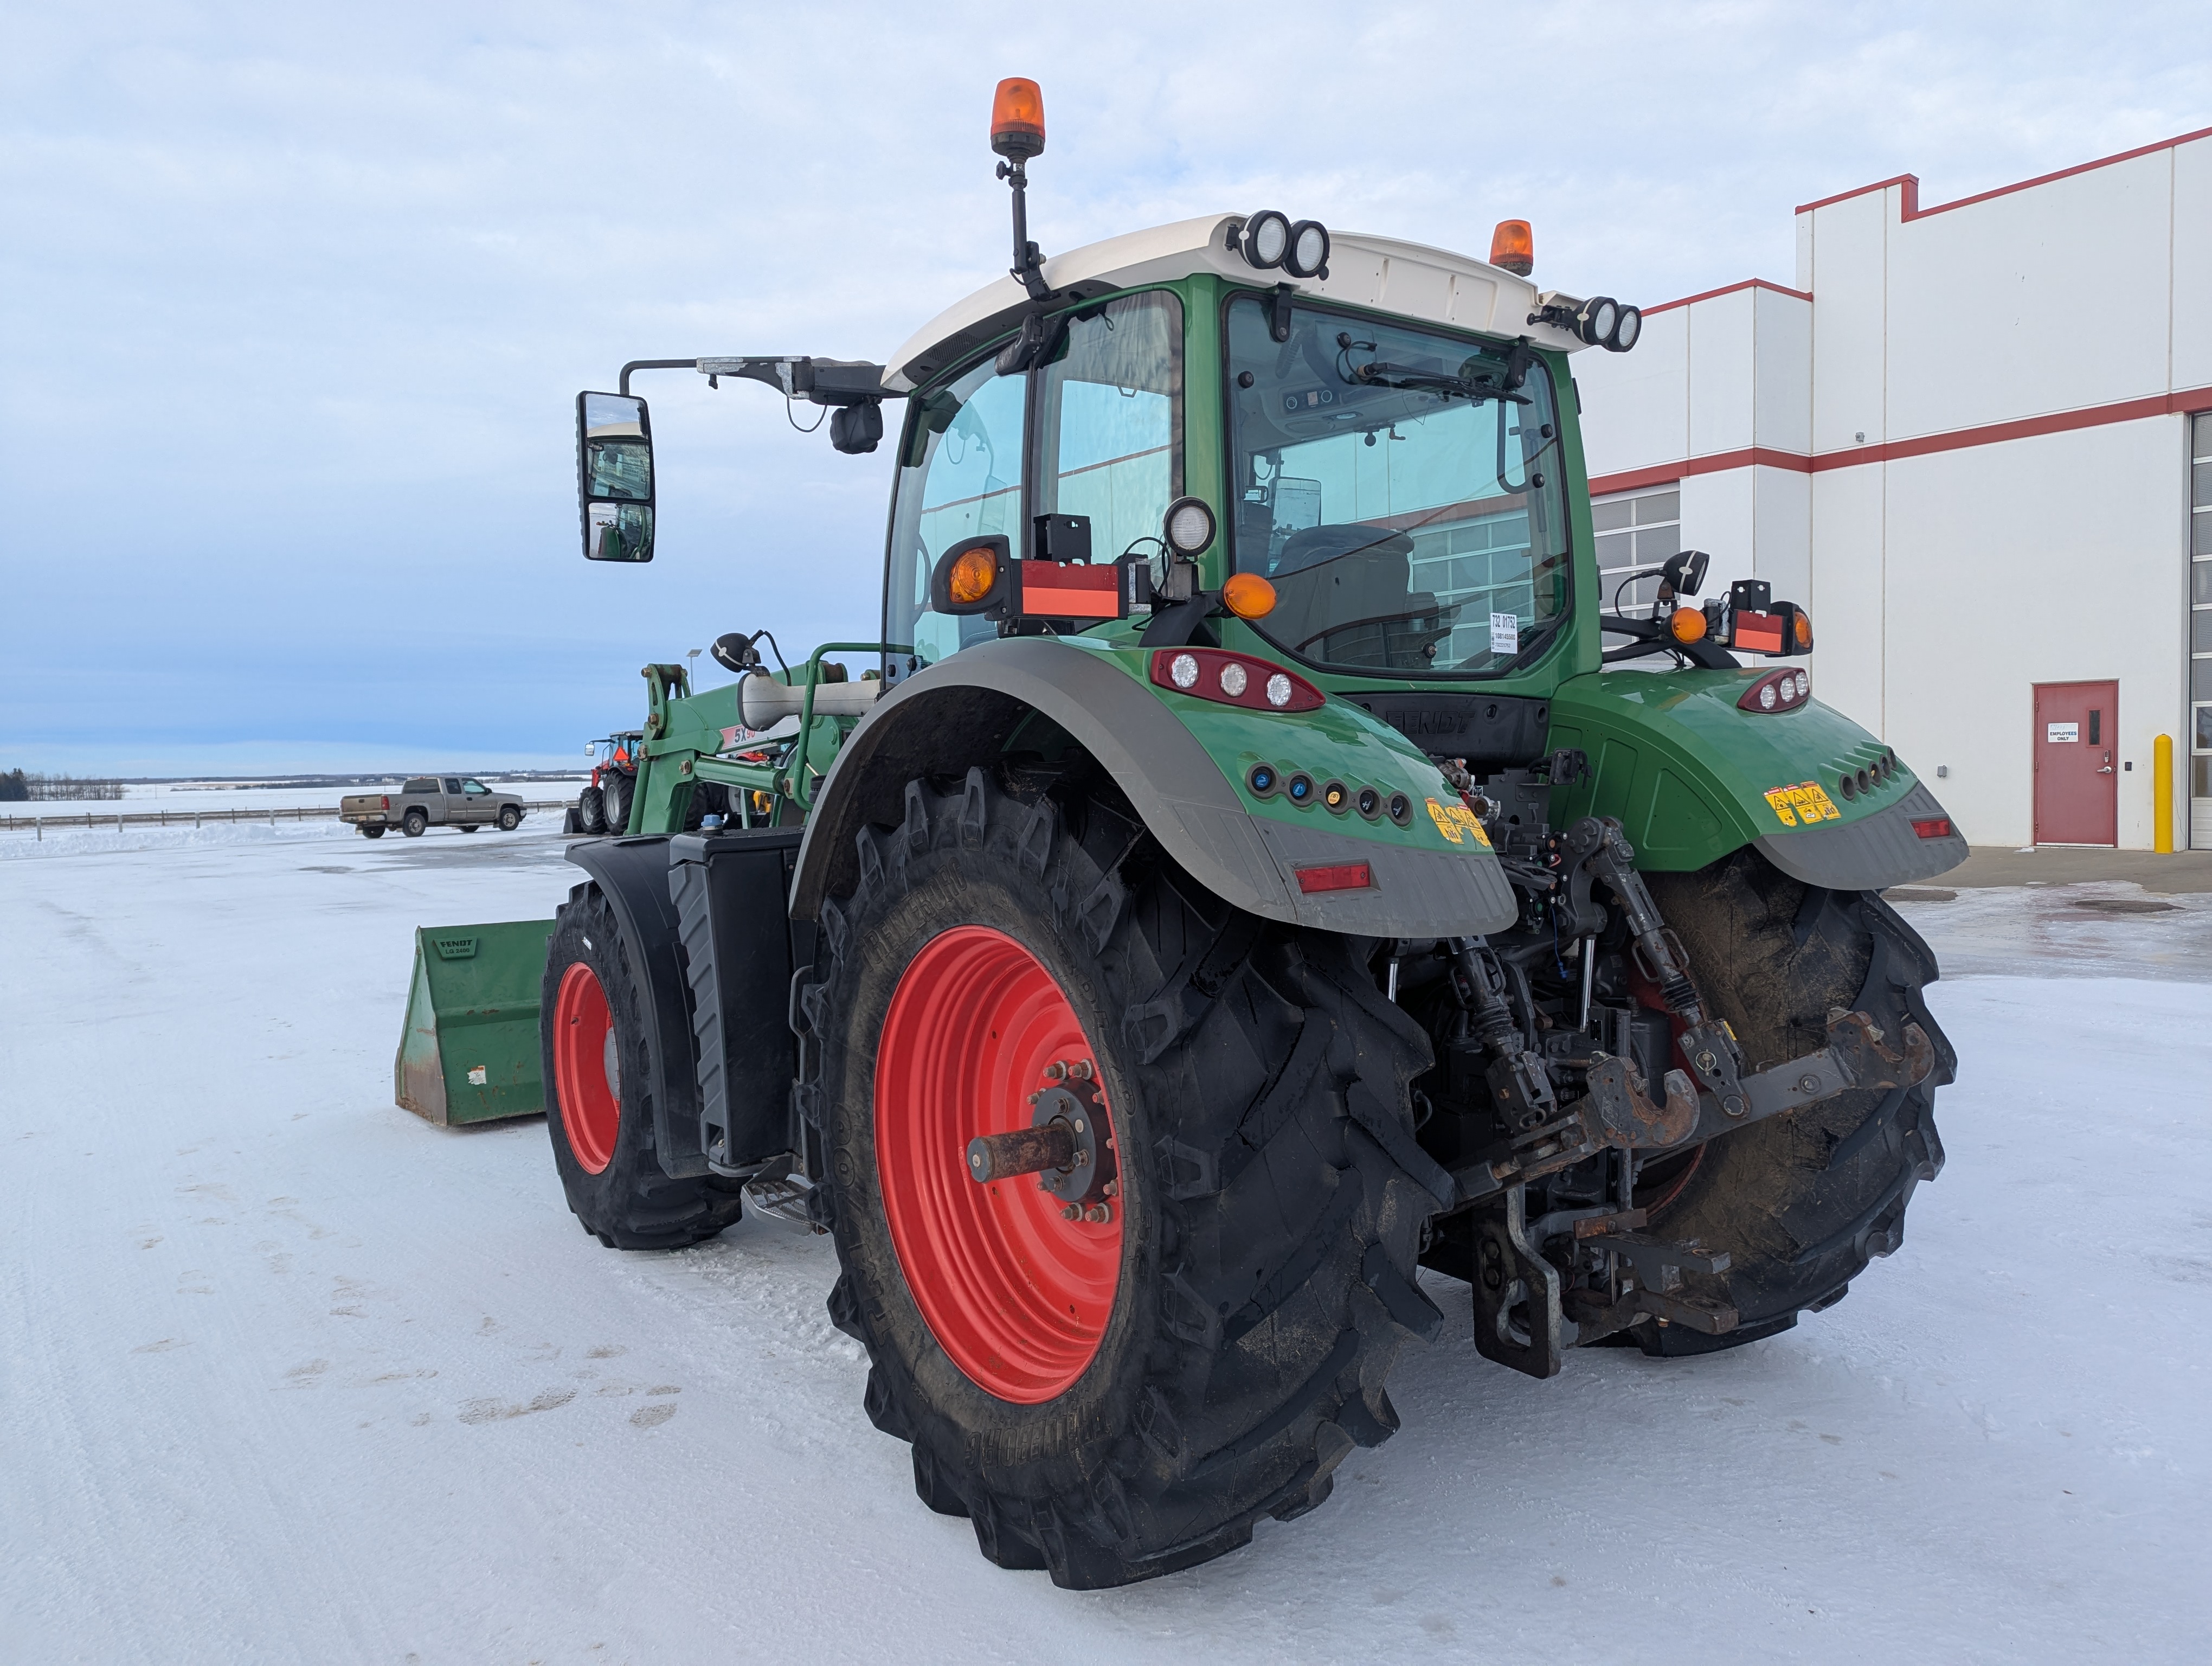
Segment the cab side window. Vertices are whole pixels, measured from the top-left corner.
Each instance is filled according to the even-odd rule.
[[[446,778],[444,781],[444,788],[447,793],[459,795],[462,790],[459,778]]]
[[[913,644],[915,670],[995,634],[995,626],[986,618],[940,616],[928,608],[928,581],[936,561],[951,544],[974,535],[1002,534],[1011,538],[1015,556],[1022,554],[1022,498],[1026,376],[999,376],[988,358],[962,375],[914,398],[896,488],[886,623],[890,640]],[[906,655],[892,660],[894,676],[907,672]]]
[[[1181,493],[1182,477],[1182,318],[1180,301],[1171,293],[1149,291],[1078,312],[1069,319],[1066,340],[1042,373],[1038,411],[1038,456],[1036,513],[1085,516],[1091,522],[1091,560],[1101,562],[1155,552],[1168,505]]]
[[[468,795],[489,795],[489,789],[478,781],[470,778],[464,781],[462,790]]]

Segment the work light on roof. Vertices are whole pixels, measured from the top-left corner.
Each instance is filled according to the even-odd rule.
[[[1283,267],[1293,278],[1306,279],[1326,277],[1330,240],[1327,228],[1317,221],[1302,221],[1291,228],[1287,252],[1283,258]]]
[[[1239,244],[1240,252],[1249,265],[1268,271],[1282,264],[1292,245],[1292,227],[1286,216],[1276,210],[1262,210],[1247,217]]]

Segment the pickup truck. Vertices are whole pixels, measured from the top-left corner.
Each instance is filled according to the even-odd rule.
[[[496,824],[501,830],[513,831],[526,815],[526,801],[516,794],[495,793],[474,778],[425,776],[408,779],[396,792],[349,794],[341,798],[339,818],[355,826],[366,838],[380,838],[389,827],[397,827],[408,837],[420,836],[430,825],[452,825],[469,833],[485,824]]]

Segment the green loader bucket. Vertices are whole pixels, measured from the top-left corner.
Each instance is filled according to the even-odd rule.
[[[539,1031],[540,991],[551,920],[416,929],[414,965],[405,1024],[393,1067],[397,1104],[443,1127],[539,1113],[544,1109]]]

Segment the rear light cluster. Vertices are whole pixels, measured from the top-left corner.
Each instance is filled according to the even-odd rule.
[[[1388,818],[1401,827],[1411,825],[1413,806],[1409,797],[1401,792],[1387,794],[1371,787],[1351,785],[1333,778],[1317,785],[1310,775],[1302,770],[1286,774],[1270,763],[1252,765],[1247,775],[1247,785],[1255,796],[1264,800],[1279,794],[1297,807],[1306,808],[1317,805],[1338,815],[1355,812],[1370,822]]]
[[[1786,669],[1761,676],[1747,687],[1736,702],[1740,709],[1758,713],[1771,713],[1799,709],[1809,700],[1809,676],[1803,669]]]
[[[1911,825],[1917,836],[1922,839],[1946,838],[1953,836],[1953,824],[1948,817],[1912,819]]]
[[[1893,751],[1886,749],[1883,754],[1869,766],[1840,775],[1838,784],[1840,793],[1847,800],[1856,799],[1893,780],[1900,767]],[[1922,834],[1923,837],[1942,836]]]
[[[1302,678],[1267,661],[1222,649],[1187,648],[1155,651],[1150,664],[1150,678],[1157,686],[1225,704],[1262,711],[1298,712],[1318,708],[1325,702],[1322,691]]]

